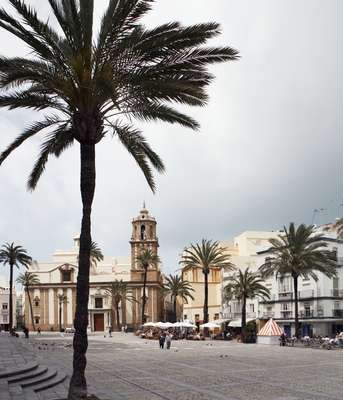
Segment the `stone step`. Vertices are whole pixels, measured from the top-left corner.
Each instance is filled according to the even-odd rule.
[[[67,375],[63,372],[59,371],[56,376],[52,379],[48,381],[44,382],[38,386],[35,386],[34,390],[37,392],[39,392],[56,386],[64,382],[67,377]]]
[[[25,400],[40,400],[40,398],[38,394],[31,388],[28,388],[24,390],[24,396]]]
[[[14,369],[11,369],[0,372],[0,379],[3,379],[17,375],[36,369],[38,367],[38,363],[36,362],[31,362]]]
[[[22,388],[33,387],[35,391],[36,390],[36,386],[38,386],[43,383],[47,381],[51,380],[57,375],[57,371],[54,369],[50,369],[52,370],[49,370],[42,375],[39,376],[31,379],[29,379],[21,383],[20,381],[19,385],[20,384]]]
[[[17,382],[20,383],[28,379],[34,378],[43,374],[47,372],[48,371],[48,367],[44,366],[38,366],[38,368],[32,370],[27,372],[10,377],[7,380],[9,384],[12,384]]]

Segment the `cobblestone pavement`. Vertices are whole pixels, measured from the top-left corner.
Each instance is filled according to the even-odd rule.
[[[88,354],[87,378],[90,390],[103,400],[135,399],[144,400],[200,400],[204,399],[243,400],[343,400],[343,350],[325,350],[258,345],[246,345],[233,342],[173,342],[171,350],[159,350],[157,341],[148,341],[137,338],[130,334],[117,333],[111,339],[100,336],[90,336]],[[27,346],[31,348],[45,364],[57,365],[66,372],[71,373],[72,347],[72,337],[63,337],[43,334],[30,340]]]

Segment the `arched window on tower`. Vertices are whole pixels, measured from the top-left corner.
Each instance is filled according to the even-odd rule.
[[[145,229],[146,231],[145,225],[141,225],[141,240],[145,240],[146,238],[146,234]]]
[[[150,229],[150,239],[153,239],[154,235],[153,234],[153,227],[151,224]]]

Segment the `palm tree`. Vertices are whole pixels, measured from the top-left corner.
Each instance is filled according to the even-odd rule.
[[[0,11],[0,27],[17,37],[29,47],[30,57],[0,58],[0,87],[4,92],[0,97],[0,107],[17,108],[27,108],[40,111],[50,111],[40,120],[27,127],[0,156],[0,164],[26,140],[47,130],[40,153],[28,181],[28,189],[34,190],[50,156],[58,157],[75,142],[80,146],[80,185],[82,204],[82,213],[75,321],[73,372],[70,384],[69,400],[87,396],[87,386],[85,377],[87,336],[91,234],[91,213],[96,181],[95,146],[108,134],[116,137],[134,158],[154,192],[155,188],[152,169],[163,172],[164,165],[161,159],[151,148],[142,133],[132,123],[133,119],[174,123],[196,130],[200,127],[195,120],[169,105],[173,102],[193,106],[205,106],[208,100],[206,89],[214,77],[208,70],[208,65],[220,62],[238,60],[238,51],[229,47],[205,47],[208,40],[221,34],[218,23],[205,23],[186,27],[176,22],[166,23],[150,30],[142,24],[142,17],[152,9],[153,0],[110,0],[99,28],[95,29],[93,21],[94,0],[47,0],[60,28],[55,30],[48,22],[39,18],[36,11],[22,0],[8,0],[14,9],[15,15],[11,15],[4,7]]]
[[[95,271],[98,262],[103,261],[104,257],[101,249],[96,242],[92,241],[91,243],[90,256],[90,267]]]
[[[335,276],[337,263],[336,258],[336,254],[334,251],[326,250],[327,244],[323,235],[315,233],[314,225],[307,226],[302,224],[295,228],[294,223],[290,223],[289,228],[284,227],[284,233],[279,235],[279,238],[269,240],[272,246],[269,250],[272,256],[267,258],[266,261],[260,268],[263,278],[268,277],[273,275],[274,273],[282,279],[286,276],[291,276],[293,280],[294,303],[295,309],[295,335],[299,338],[298,296],[298,281],[299,277],[312,277],[316,282],[318,278],[315,272],[320,272],[331,278]]]
[[[337,238],[341,240],[343,239],[343,218],[339,218],[333,225],[333,228],[336,229],[337,233]],[[326,229],[328,230],[331,228]]]
[[[125,301],[131,302],[135,302],[136,300],[133,295],[126,282],[115,280],[111,285],[106,291],[111,297],[112,305],[112,309],[114,309],[116,314],[116,323],[117,329],[119,332],[121,328],[120,324],[119,305],[121,302],[122,308]],[[111,319],[114,321],[114,318]]]
[[[62,331],[62,307],[63,305],[68,303],[68,300],[66,295],[62,294],[57,294],[59,309],[59,329],[61,333]]]
[[[185,249],[180,262],[184,271],[194,268],[200,268],[204,276],[204,296],[203,319],[203,323],[208,323],[208,276],[212,269],[217,270],[225,269],[226,270],[233,270],[234,266],[230,261],[230,256],[226,253],[225,249],[221,248],[217,241],[213,242],[210,240],[202,239],[201,244],[190,245],[190,247]]]
[[[16,281],[23,286],[28,298],[30,311],[31,315],[31,320],[33,328],[34,332],[35,331],[35,327],[33,311],[31,298],[30,293],[30,289],[31,287],[40,283],[40,281],[37,275],[33,273],[29,272],[26,271],[26,272],[19,275]]]
[[[14,327],[13,326],[13,267],[15,266],[19,269],[21,265],[27,269],[32,261],[31,257],[27,255],[27,251],[21,246],[15,246],[14,243],[5,243],[0,250],[0,263],[6,265],[8,264],[10,268],[9,293],[9,331],[12,332]]]
[[[180,297],[186,304],[189,299],[195,300],[191,292],[195,292],[188,281],[184,281],[181,276],[177,275],[170,275],[166,278],[166,282],[164,286],[166,292],[170,294],[173,302],[174,323],[177,321],[177,298]]]
[[[246,303],[247,299],[252,299],[257,297],[266,298],[270,298],[270,291],[263,285],[263,281],[259,275],[250,271],[247,267],[243,273],[240,269],[237,275],[234,275],[229,278],[229,282],[224,288],[224,301],[229,301],[235,298],[241,302],[241,317],[242,339],[244,343],[246,334]]]
[[[154,254],[151,249],[145,249],[136,257],[136,261],[137,261],[139,266],[144,270],[143,281],[143,293],[142,297],[141,320],[143,325],[146,321],[146,316],[145,311],[147,298],[146,293],[147,273],[149,266],[156,266],[159,262],[160,264],[160,259],[158,255]]]

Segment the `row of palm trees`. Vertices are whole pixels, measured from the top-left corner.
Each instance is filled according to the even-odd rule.
[[[50,157],[59,157],[75,143],[80,148],[80,186],[82,205],[82,212],[76,304],[73,369],[68,396],[69,400],[83,399],[88,395],[85,373],[88,342],[87,333],[91,237],[91,215],[96,183],[96,146],[108,134],[116,137],[134,159],[143,173],[151,189],[155,191],[153,171],[163,172],[166,167],[157,153],[153,151],[141,131],[133,125],[134,120],[159,121],[176,124],[195,130],[199,129],[199,123],[174,107],[175,103],[192,106],[205,106],[208,101],[207,89],[214,77],[207,67],[212,64],[237,60],[239,56],[237,50],[227,46],[206,46],[209,40],[220,34],[220,25],[214,22],[184,26],[177,22],[165,23],[152,29],[143,25],[142,19],[152,8],[154,0],[109,0],[98,30],[95,25],[94,14],[94,0],[48,0],[52,14],[59,26],[56,30],[51,22],[40,18],[38,13],[23,0],[8,0],[9,5],[0,10],[0,27],[19,39],[29,50],[30,57],[1,57],[0,62],[0,107],[29,109],[48,112],[41,119],[27,127],[0,155],[0,165],[15,150],[27,140],[45,131],[40,153],[28,180],[28,189],[34,191]]]
[[[224,301],[235,299],[241,301],[242,329],[242,339],[245,340],[246,322],[246,302],[248,298],[260,297],[266,299],[270,298],[270,290],[264,286],[264,280],[272,276],[282,279],[287,276],[292,276],[293,284],[295,316],[295,335],[300,337],[298,307],[298,281],[300,277],[318,279],[317,272],[322,273],[330,278],[336,276],[337,257],[336,252],[327,249],[328,244],[323,234],[316,234],[314,226],[302,224],[296,227],[294,223],[290,223],[289,227],[284,229],[277,239],[270,239],[269,257],[267,257],[264,264],[254,273],[247,268],[245,271],[238,271],[232,275],[224,289]],[[225,248],[221,248],[218,242],[203,239],[201,243],[193,245],[185,249],[180,262],[184,271],[194,268],[200,268],[204,276],[204,296],[203,319],[204,323],[208,322],[208,277],[211,270],[215,269],[227,271],[235,271],[235,267],[230,261],[230,257]],[[343,238],[343,218],[335,224],[339,238]]]
[[[10,266],[10,274],[9,285],[10,289],[9,302],[9,323],[10,331],[13,331],[13,306],[12,302],[13,294],[13,271],[14,267],[20,268],[22,266],[27,268],[32,261],[26,250],[21,246],[17,246],[13,244],[5,244],[0,251],[0,263]],[[111,297],[112,301],[112,321],[116,320],[116,326],[120,331],[120,324],[119,305],[128,302],[136,302],[138,301],[133,295],[126,282],[115,280],[106,291]],[[177,298],[179,297],[185,301],[189,298],[194,299],[191,293],[193,291],[188,282],[183,281],[181,277],[177,275],[170,275],[166,280],[165,284],[162,288],[161,293],[163,297],[170,295],[173,302],[173,310],[175,322],[176,318]],[[140,267],[144,270],[143,285],[143,294],[141,306],[142,324],[147,321],[145,312],[147,299],[146,293],[147,275],[150,266],[154,266],[161,261],[149,248],[141,252],[137,257],[137,261]],[[41,282],[36,274],[26,271],[18,276],[16,281],[23,287],[28,299],[32,326],[35,331],[35,324],[30,289]],[[98,262],[104,258],[101,250],[97,243],[92,242],[90,262],[92,267],[96,268]],[[63,304],[67,303],[67,297],[63,294],[58,294],[59,323],[61,331],[62,311]]]

